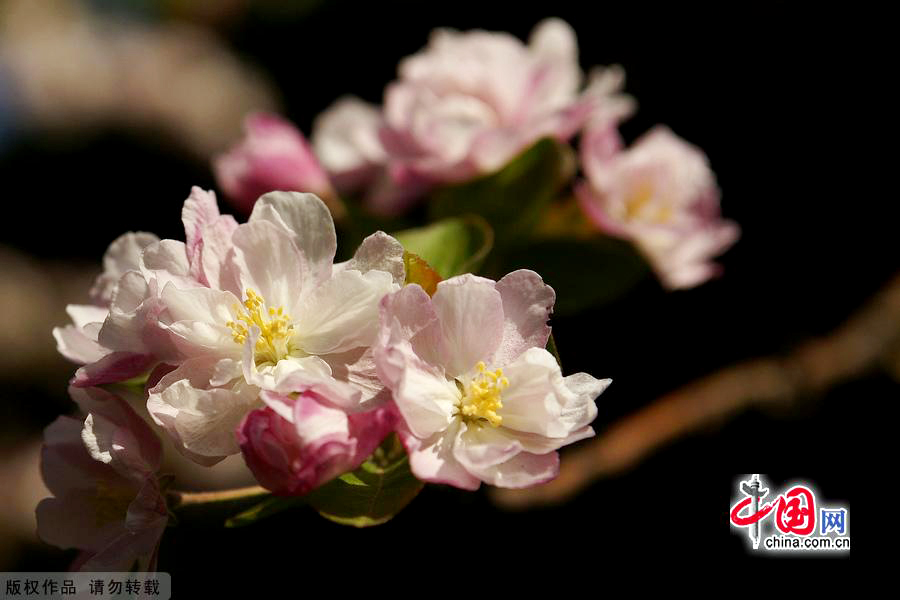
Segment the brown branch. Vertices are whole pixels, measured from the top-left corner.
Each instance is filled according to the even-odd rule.
[[[270,494],[269,490],[258,486],[247,487],[213,491],[195,492],[180,491],[170,490],[167,495],[170,508],[178,508],[188,506],[221,502],[227,502],[249,498],[256,496]]]
[[[594,481],[625,471],[662,446],[709,423],[723,420],[754,404],[786,403],[798,397],[816,393],[880,367],[896,367],[900,349],[900,274],[898,274],[862,308],[830,335],[804,343],[786,356],[751,360],[737,364],[705,377],[669,394],[613,425],[591,442],[564,455],[559,477],[545,485],[523,490],[492,489],[492,498],[497,504],[509,508],[522,508],[563,502]]]

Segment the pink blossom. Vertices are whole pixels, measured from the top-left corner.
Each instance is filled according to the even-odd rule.
[[[527,45],[509,34],[483,31],[435,30],[426,49],[402,60],[399,67],[399,79],[386,87],[382,117],[378,119],[369,111],[364,119],[358,102],[351,113],[347,100],[321,118],[331,126],[319,128],[313,141],[329,171],[336,174],[365,172],[371,177],[373,162],[383,161],[383,169],[370,182],[369,203],[374,211],[387,214],[400,213],[434,185],[464,181],[482,173],[495,172],[535,141],[548,136],[567,141],[589,119],[617,121],[631,113],[632,101],[619,93],[622,79],[620,70],[598,71],[584,93],[580,92],[583,76],[579,66],[574,32],[565,22],[551,18],[537,25]],[[382,148],[373,145],[376,133]]]
[[[581,151],[582,163],[588,182],[578,188],[578,197],[584,212],[601,230],[633,241],[647,257],[665,286],[672,289],[693,287],[718,274],[722,269],[711,260],[733,244],[740,234],[736,223],[722,219],[719,204],[719,190],[707,159],[701,150],[679,138],[665,127],[657,127],[646,134],[631,147],[623,151],[617,132],[609,126],[600,126],[586,131]]]
[[[289,122],[273,114],[256,113],[248,116],[244,122],[245,136],[237,145],[215,159],[213,164],[218,183],[228,197],[245,213],[250,213],[255,202],[263,194],[273,191],[293,191],[314,193],[326,201],[333,212],[343,210],[326,175],[301,132]]]
[[[371,182],[376,175],[379,167],[386,161],[386,154],[379,138],[379,130],[382,124],[380,108],[353,97],[345,96],[337,100],[333,105],[316,117],[313,126],[312,141],[314,152],[331,177],[340,192],[351,192]]]
[[[139,269],[141,254],[144,248],[158,241],[156,235],[140,232],[136,233],[130,232],[119,237],[108,248],[103,258],[103,271],[96,279],[90,293],[93,304],[87,305],[67,305],[66,310],[73,324],[52,329],[58,351],[69,360],[82,365],[97,362],[112,351],[100,344],[98,338],[100,330],[109,313],[109,309],[118,281],[127,271]]]
[[[70,387],[70,394],[88,416],[83,420],[61,416],[45,430],[45,442],[42,453],[42,470],[44,481],[53,496],[42,500],[37,508],[38,534],[45,542],[64,548],[76,548],[83,551],[77,563],[79,569],[85,571],[127,571],[136,565],[139,570],[151,570],[155,568],[158,545],[168,520],[168,513],[156,475],[161,459],[161,447],[158,438],[125,401],[99,389]]]
[[[344,408],[348,403],[345,398],[332,403],[335,395],[360,394],[350,387],[333,384],[329,386],[290,386],[300,394],[264,391],[260,394],[266,406],[248,413],[237,430],[238,441],[245,460],[261,485],[279,495],[302,495],[344,473],[357,468],[375,449],[394,426],[394,413],[390,406],[383,406],[367,411],[348,414]]]
[[[211,464],[240,451],[234,432],[246,413],[262,407],[261,390],[280,392],[293,373],[312,381],[341,379],[359,391],[353,404],[343,408],[351,412],[383,402],[385,397],[369,348],[377,335],[378,302],[386,294],[397,289],[404,276],[401,245],[381,231],[366,238],[351,261],[335,264],[336,234],[329,210],[316,195],[275,191],[259,198],[247,223],[238,225],[219,216],[213,196],[196,191],[185,205],[186,245],[166,239],[172,251],[170,259],[143,266],[146,276],[166,281],[158,295],[160,308],[155,324],[176,350],[163,361],[178,368],[164,376],[150,391],[147,407],[156,423],[164,427],[182,453],[201,464]]]
[[[359,392],[344,409],[349,412],[371,409],[387,400],[388,394],[378,379],[371,347],[377,335],[379,299],[398,288],[404,278],[403,249],[395,239],[379,231],[365,239],[349,262],[334,263],[337,240],[331,215],[322,201],[313,194],[274,192],[265,195],[255,204],[248,222],[240,225],[229,215],[220,215],[214,194],[194,187],[181,212],[187,241],[153,239],[111,286],[109,310],[103,322],[90,322],[90,332],[96,331],[97,359],[77,371],[74,384],[88,387],[117,381],[155,371],[147,407],[154,421],[166,430],[182,453],[198,463],[210,465],[240,451],[234,429],[250,411],[263,407],[260,390],[283,393],[283,382],[302,377],[308,386],[323,380],[344,382]],[[76,311],[75,316],[84,321],[91,319]],[[60,349],[76,349],[74,342]]]
[[[519,270],[496,282],[467,274],[442,281],[432,298],[418,285],[408,285],[382,301],[380,338],[375,352],[380,377],[391,390],[401,419],[397,429],[409,454],[411,470],[420,479],[474,490],[483,482],[502,487],[526,487],[550,480],[559,472],[557,448],[593,435],[590,424],[598,412],[593,400],[609,385],[610,380],[598,380],[582,372],[564,378],[554,357],[544,349],[550,332],[547,322],[556,294],[533,271]]]

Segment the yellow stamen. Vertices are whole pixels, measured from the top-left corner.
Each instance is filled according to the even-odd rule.
[[[667,203],[652,202],[654,195],[654,189],[652,185],[646,182],[642,182],[625,200],[625,213],[624,217],[626,221],[631,221],[635,220],[648,221],[656,223],[665,223],[671,220],[673,215],[672,207]]]
[[[247,298],[242,306],[238,305],[233,306],[237,321],[230,321],[225,325],[232,330],[233,339],[237,344],[242,344],[246,341],[250,327],[257,326],[260,330],[261,334],[255,345],[257,366],[268,363],[274,364],[291,353],[290,343],[293,327],[293,321],[284,311],[283,307],[264,309],[265,301],[263,297],[256,293],[253,289],[247,288],[246,293]]]
[[[500,426],[503,418],[496,412],[503,407],[501,400],[501,392],[509,386],[509,380],[503,375],[502,368],[491,371],[487,370],[485,363],[480,361],[476,366],[478,373],[473,379],[467,389],[462,400],[460,412],[467,421],[478,423],[486,421],[494,427]]]

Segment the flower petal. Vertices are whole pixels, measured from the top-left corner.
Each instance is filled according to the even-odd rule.
[[[559,454],[555,452],[539,455],[521,452],[506,462],[478,470],[476,474],[482,481],[498,487],[511,488],[524,488],[545,483],[555,478],[559,472]]]
[[[77,370],[72,380],[72,384],[79,387],[97,386],[124,381],[145,373],[153,366],[157,359],[150,355],[125,352],[112,352],[94,363],[86,364]]]
[[[69,392],[72,398],[87,415],[81,437],[92,458],[108,464],[125,477],[141,480],[154,474],[161,462],[161,446],[159,440],[143,419],[122,399],[98,388],[78,388],[71,385]]]
[[[112,298],[113,292],[118,281],[126,272],[139,269],[141,253],[145,247],[159,240],[156,235],[144,232],[129,232],[116,239],[109,247],[103,257],[103,272],[95,281],[90,293],[91,298],[98,304],[108,305]]]
[[[502,299],[492,280],[466,274],[439,282],[431,303],[440,322],[447,355],[444,367],[448,377],[456,377],[472,370],[478,361],[489,361],[497,350],[503,337],[504,325]]]
[[[423,440],[402,429],[398,428],[398,434],[408,453],[410,468],[413,474],[419,479],[427,482],[445,484],[472,491],[477,490],[480,485],[480,481],[466,470],[455,458],[453,452],[453,445],[459,434],[460,424],[456,424],[444,431],[436,433]]]
[[[504,368],[504,374],[511,384],[503,393],[502,423],[504,428],[539,435],[550,438],[567,438],[570,434],[587,426],[596,416],[597,410],[593,400],[608,386],[610,380],[597,380],[586,374],[582,373],[564,379],[554,358],[545,349],[533,348],[525,352],[515,361]]]
[[[318,355],[344,352],[362,346],[370,346],[374,343],[378,328],[379,303],[383,297],[399,288],[388,272],[373,270],[363,274],[355,270],[345,270],[337,273],[303,300],[297,312],[294,340],[305,352]]]
[[[315,194],[307,193],[275,191],[261,196],[254,206],[249,222],[268,221],[286,229],[292,237],[293,241],[304,257],[310,277],[315,281],[324,281],[331,275],[332,265],[336,251],[336,235],[331,214],[325,204]]]
[[[442,373],[415,357],[407,344],[405,348],[401,346],[395,347],[395,351],[402,354],[402,369],[393,392],[394,401],[411,432],[421,438],[426,438],[437,432],[445,430],[452,421],[452,417],[460,398],[460,393],[454,384],[446,380]]]
[[[381,231],[377,232],[365,238],[352,258],[348,261],[334,265],[336,270],[357,270],[363,273],[373,270],[385,271],[391,274],[396,284],[401,285],[405,282],[405,268],[403,260],[404,250],[400,242],[391,236]]]
[[[331,106],[317,116],[313,124],[312,144],[316,155],[332,176],[337,187],[343,191],[350,191],[369,182],[380,164],[385,161],[385,152],[378,136],[378,130],[381,125],[382,117],[380,109],[357,98],[346,96],[339,99]]]
[[[346,352],[335,354],[328,354],[321,357],[331,367],[332,377],[342,382],[347,382],[360,393],[355,408],[344,407],[346,411],[367,410],[390,400],[390,394],[378,376],[373,348],[360,347]]]
[[[508,460],[523,450],[522,444],[499,427],[472,425],[474,426],[466,426],[465,430],[459,437],[453,449],[454,456],[465,468],[471,472],[499,464]]]
[[[239,226],[232,236],[235,249],[235,262],[239,271],[244,295],[249,287],[261,295],[269,308],[281,307],[292,316],[297,316],[292,312],[301,294],[309,293],[307,263],[285,229],[265,220],[257,220]]]
[[[172,334],[173,341],[184,355],[190,356],[214,355],[220,358],[236,358],[240,355],[241,347],[233,338],[233,332],[226,325],[235,319],[235,309],[240,305],[238,300],[232,293],[205,288],[178,289],[175,285],[169,284],[163,290],[161,297],[162,304],[166,307],[165,320],[161,325]]]
[[[57,343],[57,350],[67,359],[78,364],[86,364],[98,361],[109,352],[99,344],[96,339],[88,335],[84,329],[74,325],[54,328],[52,333]]]
[[[552,311],[555,300],[555,292],[550,286],[546,285],[537,273],[525,269],[511,272],[497,282],[496,289],[500,294],[503,302],[504,326],[503,340],[491,364],[497,366],[502,366],[513,361],[526,350],[532,347],[545,348],[551,330],[547,322]]]
[[[234,431],[248,412],[259,405],[258,388],[239,382],[229,387],[209,387],[209,381],[215,370],[216,360],[206,357],[187,361],[177,369],[163,377],[155,387],[150,390],[147,406],[152,418],[169,433],[179,451],[196,462],[211,466],[228,455],[240,452]]]

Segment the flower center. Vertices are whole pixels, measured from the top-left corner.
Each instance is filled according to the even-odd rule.
[[[293,322],[289,315],[284,313],[283,307],[265,309],[265,299],[249,287],[246,291],[247,298],[242,305],[235,305],[236,320],[225,323],[232,331],[234,341],[239,344],[243,344],[248,336],[250,327],[256,326],[260,329],[261,334],[255,345],[257,366],[268,363],[274,364],[291,354],[290,340],[293,329]]]
[[[486,421],[494,427],[498,427],[502,422],[502,417],[496,413],[502,407],[501,392],[509,386],[509,380],[503,375],[502,368],[491,371],[487,370],[485,363],[481,361],[475,366],[478,374],[474,377],[463,395],[460,407],[460,413],[467,422],[473,422],[481,424]]]
[[[653,205],[652,200],[654,196],[654,187],[649,183],[643,182],[625,199],[625,213],[624,217],[626,221],[642,220],[660,224],[666,223],[670,221],[672,217],[672,208],[667,204]]]

